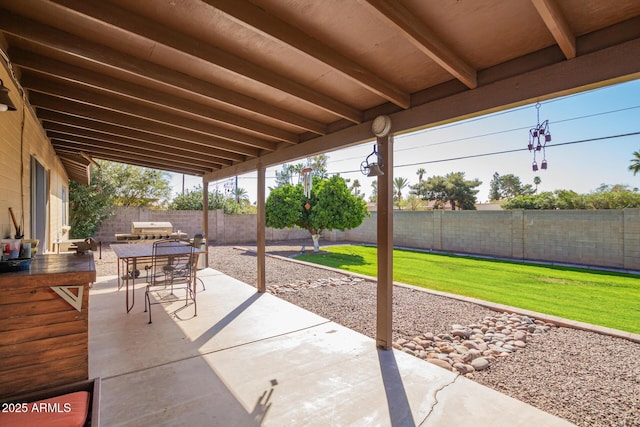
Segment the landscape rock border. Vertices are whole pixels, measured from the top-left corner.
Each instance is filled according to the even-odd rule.
[[[497,360],[508,357],[517,351],[525,349],[531,336],[543,334],[558,326],[553,323],[511,312],[504,312],[500,314],[486,316],[479,322],[466,325],[453,324],[448,332],[440,333],[432,330],[413,337],[399,338],[392,343],[394,348],[448,370],[457,372],[469,378],[473,378],[473,373],[487,369]],[[334,278],[311,280],[300,280],[286,284],[269,285],[266,291],[275,295],[281,295],[307,289],[329,286],[329,287],[354,285],[364,282],[363,278],[346,276],[342,278]]]
[[[620,330],[568,319],[527,310],[474,298],[423,288],[412,285],[394,281],[393,285],[412,289],[428,293],[475,304],[497,312],[504,312],[515,313],[537,319],[556,326],[586,331],[623,339],[640,344],[640,334]],[[294,258],[271,254],[266,253],[266,256],[315,268],[319,268],[350,277],[372,282],[377,282],[377,278],[363,275],[295,259]],[[250,252],[255,254],[256,250],[235,246],[234,249]]]

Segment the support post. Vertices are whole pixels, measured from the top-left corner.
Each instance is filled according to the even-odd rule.
[[[392,346],[392,308],[393,274],[393,135],[386,136],[377,138],[378,151],[382,158],[384,175],[378,176],[377,225],[377,259],[378,263],[377,282],[377,314],[376,345],[380,348],[389,350]]]
[[[266,255],[265,211],[266,177],[265,179],[266,170],[259,162],[257,172],[258,177],[257,182],[257,254],[257,286],[258,292],[263,293],[266,291]]]
[[[205,256],[205,266],[208,267],[209,265],[208,243],[209,235],[208,225],[209,223],[208,196],[208,181],[203,180],[203,225],[202,223],[203,237],[205,242],[205,246],[207,249]]]

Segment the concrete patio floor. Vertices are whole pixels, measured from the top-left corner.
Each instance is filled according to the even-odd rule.
[[[116,277],[99,277],[90,292],[89,345],[90,377],[102,377],[101,418],[103,426],[445,426],[468,424],[476,426],[569,426],[573,424],[448,371],[401,352],[376,350],[374,340],[307,311],[269,294],[258,294],[255,288],[207,267],[197,274],[206,282],[206,290],[198,293],[197,316],[193,317],[193,305],[178,312],[179,319],[169,313],[185,303],[180,302],[170,306],[153,306],[153,324],[147,324],[148,316],[144,312],[143,285],[136,288],[136,307],[126,314],[124,291],[117,291]]]

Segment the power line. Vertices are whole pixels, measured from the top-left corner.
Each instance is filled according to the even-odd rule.
[[[503,134],[518,131],[526,130],[530,129],[530,126],[526,126],[482,134],[470,136],[425,144],[415,147],[411,147],[396,149],[395,152],[401,152],[421,149],[429,147],[447,144],[457,142],[462,142],[474,139]],[[640,108],[640,105],[636,105],[620,109],[601,112],[588,115],[579,116],[552,122],[549,123],[553,125],[605,115],[627,111]],[[359,158],[360,157],[353,157],[333,161],[338,162],[352,160]],[[401,136],[404,137],[414,136],[420,133],[420,131],[411,134],[403,135]],[[486,116],[478,119],[476,120],[486,119]],[[436,129],[432,127],[429,131]],[[513,112],[515,110],[509,110],[509,112]],[[441,129],[443,127],[438,127],[437,129]]]
[[[394,169],[416,166],[420,166],[429,164],[442,163],[452,161],[492,156],[524,151],[529,151],[528,148],[516,148],[518,149],[505,150],[471,155],[419,162],[398,165],[394,165]],[[556,147],[598,141],[621,138],[640,135],[640,131],[635,132],[599,137],[546,145],[546,148]],[[341,171],[329,173],[329,175],[361,173],[360,169],[354,170]],[[257,179],[257,177],[249,176],[239,176],[239,179]],[[276,176],[269,176],[265,179],[276,179]],[[213,185],[226,181],[218,181]]]
[[[399,165],[394,165],[394,169],[413,166],[418,166],[437,163],[441,163],[450,161],[461,160],[505,154],[523,151],[529,151],[528,148],[518,148],[516,149],[506,150],[493,152],[462,156],[450,158],[412,163]],[[640,131],[629,133],[605,136],[601,137],[572,141],[547,145],[546,148],[584,143],[626,137],[640,135]],[[358,170],[353,170],[351,171],[346,171],[334,173],[334,174],[341,173],[345,174],[350,173],[361,172]]]

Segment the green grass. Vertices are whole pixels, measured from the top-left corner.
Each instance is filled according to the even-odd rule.
[[[625,331],[640,333],[640,277],[629,274],[556,266],[537,265],[515,262],[436,254],[396,249],[394,253],[394,280],[421,287],[480,299]],[[356,246],[331,246],[322,248],[330,253],[299,255],[297,259],[375,277],[377,273],[376,247]]]

